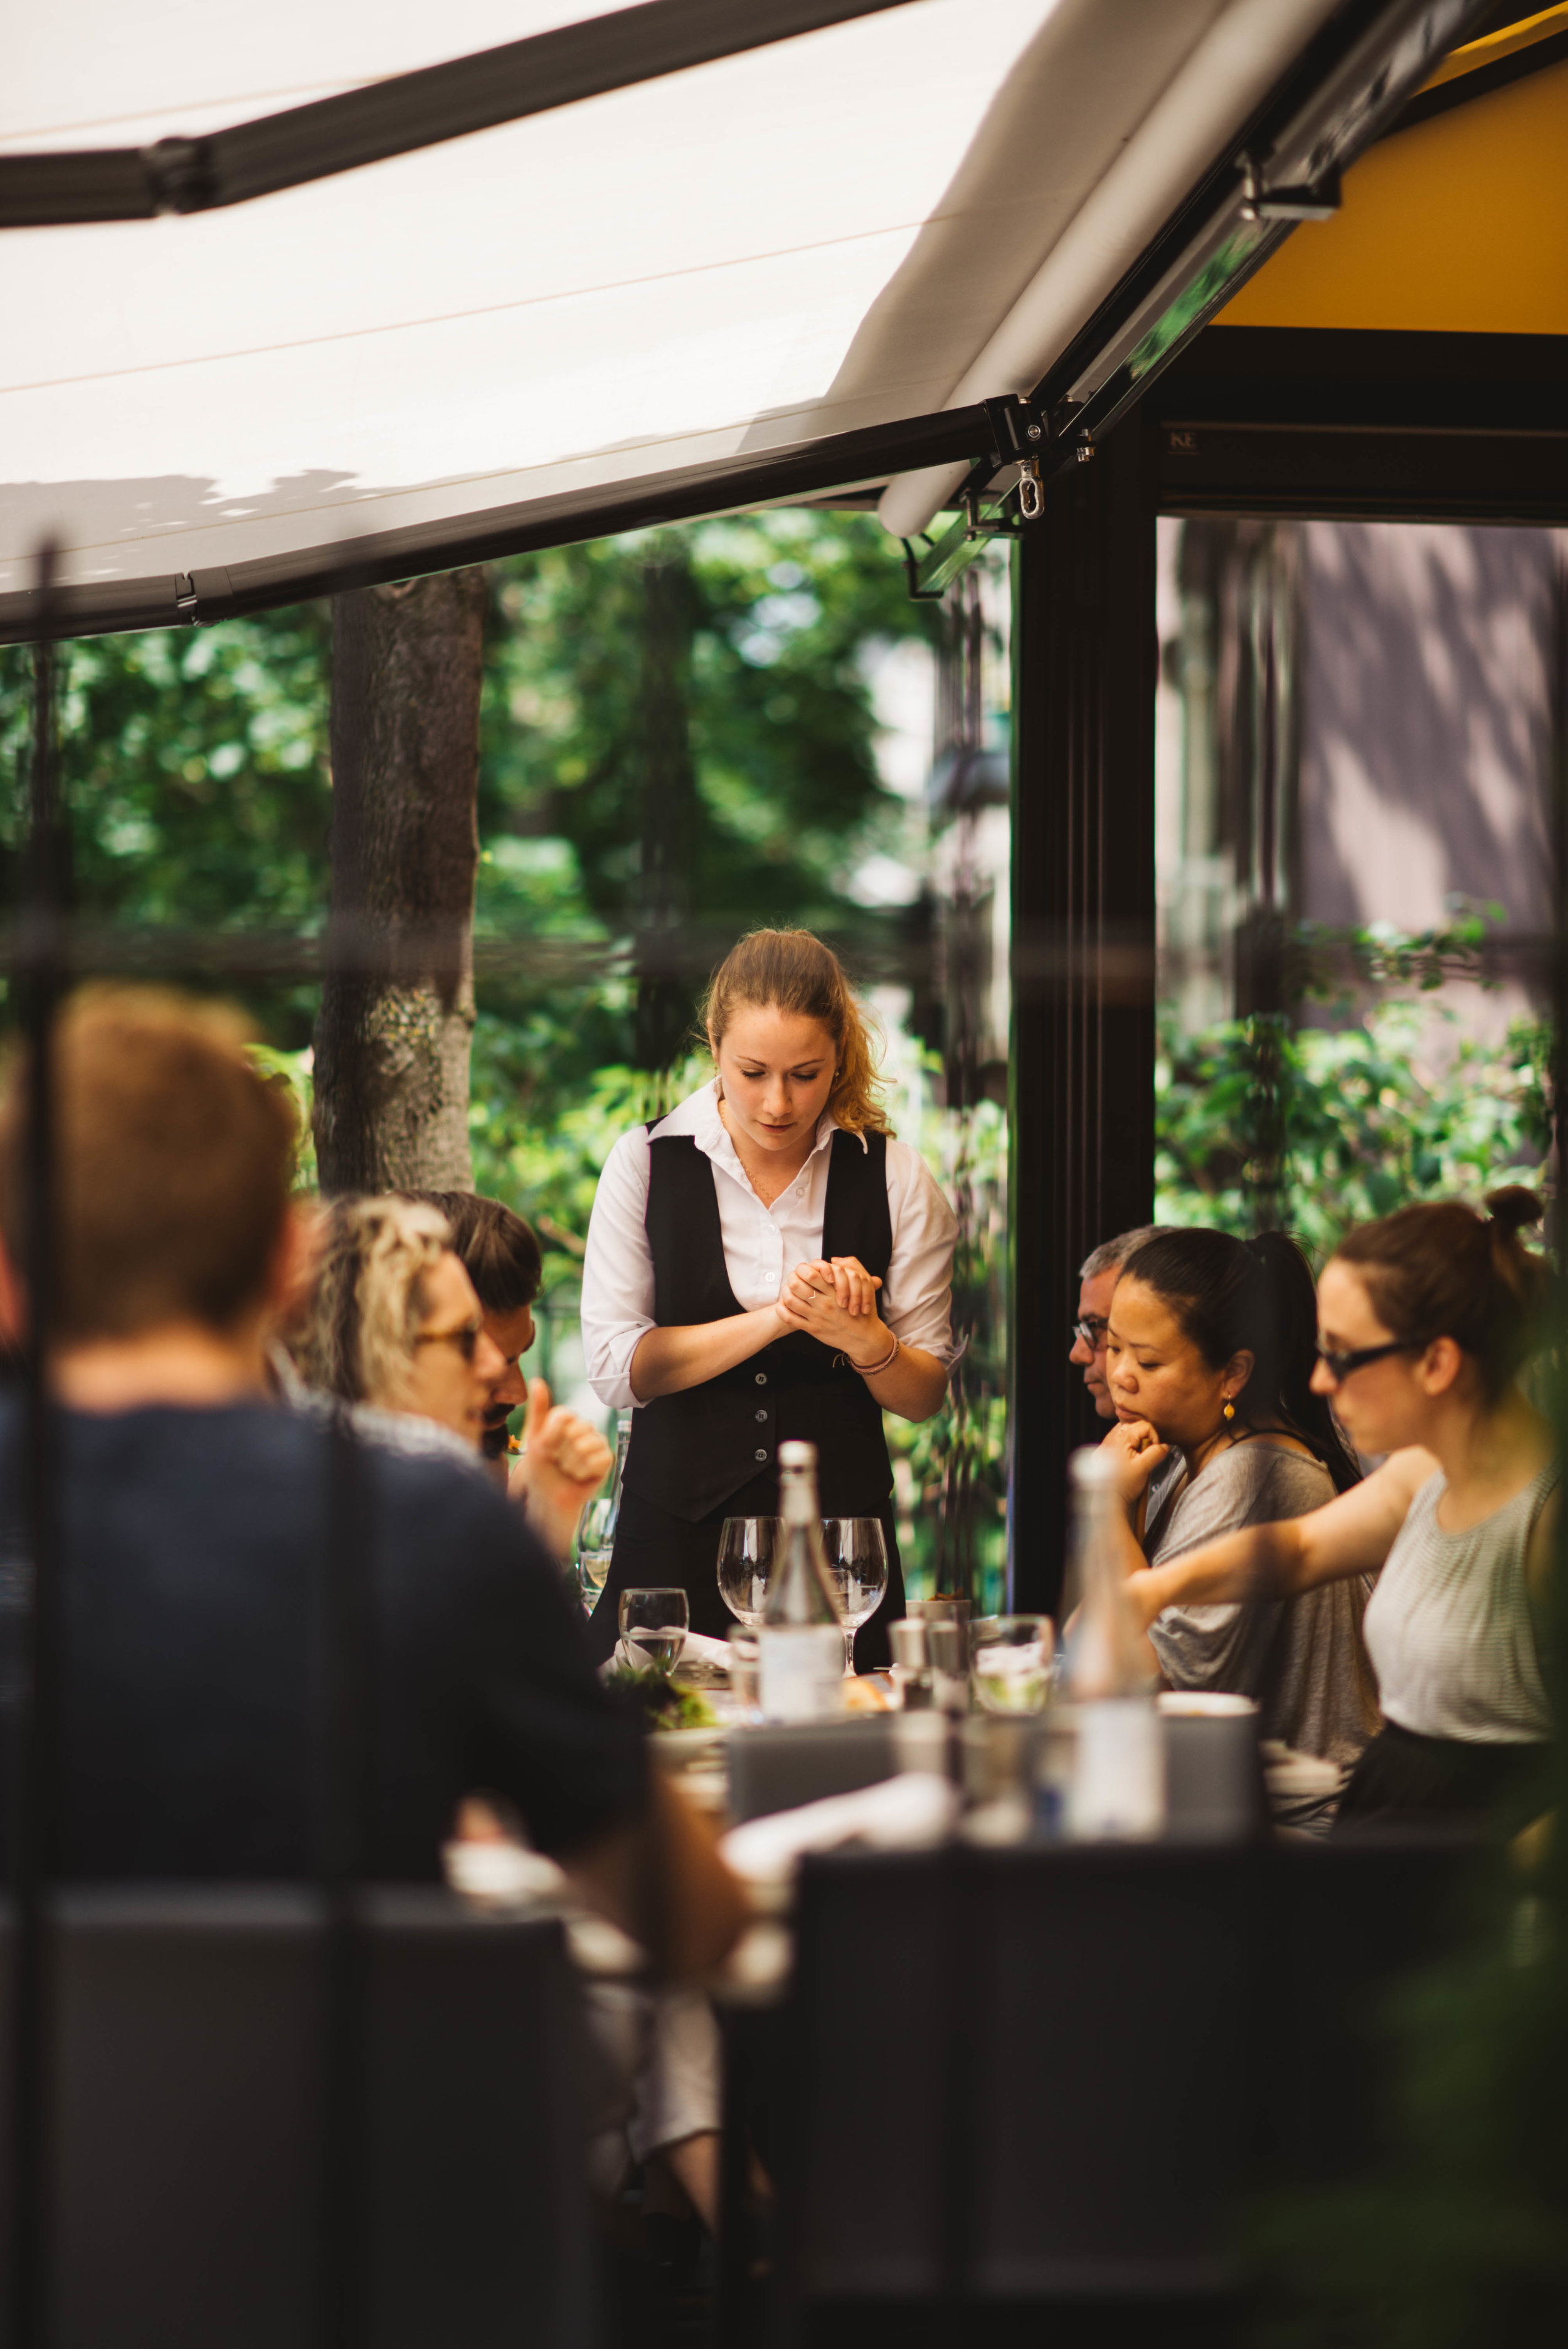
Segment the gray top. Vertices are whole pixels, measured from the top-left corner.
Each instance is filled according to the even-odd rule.
[[[1440,1471],[1419,1487],[1392,1547],[1367,1616],[1367,1637],[1387,1719],[1418,1735],[1481,1744],[1520,1744],[1548,1740],[1553,1734],[1526,1575],[1527,1548],[1537,1520],[1560,1475],[1554,1461],[1494,1513],[1461,1533],[1446,1533],[1437,1522],[1437,1508],[1448,1486]]]
[[[1261,1707],[1261,1735],[1347,1766],[1356,1761],[1379,1725],[1377,1689],[1360,1630],[1367,1589],[1361,1578],[1323,1585],[1291,1599],[1169,1608],[1159,1616],[1149,1633],[1165,1675],[1173,1688],[1222,1691],[1252,1696]],[[1324,1465],[1257,1435],[1219,1454],[1190,1485],[1180,1454],[1161,1472],[1150,1489],[1147,1522],[1154,1537],[1146,1546],[1150,1565],[1164,1564],[1227,1533],[1306,1514],[1335,1498],[1333,1482]]]

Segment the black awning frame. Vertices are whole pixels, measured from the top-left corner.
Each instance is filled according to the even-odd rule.
[[[127,221],[230,206],[907,4],[910,0],[641,0],[641,4],[472,55],[385,79],[203,136],[166,138],[144,148],[0,155],[0,229]]]

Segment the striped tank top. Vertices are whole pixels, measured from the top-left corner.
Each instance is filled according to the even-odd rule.
[[[1491,1516],[1460,1534],[1443,1531],[1436,1517],[1447,1480],[1438,1472],[1418,1491],[1367,1607],[1362,1633],[1378,1682],[1380,1703],[1385,1718],[1416,1735],[1474,1744],[1527,1744],[1549,1740],[1553,1731],[1525,1566],[1534,1526],[1560,1476],[1554,1461]]]

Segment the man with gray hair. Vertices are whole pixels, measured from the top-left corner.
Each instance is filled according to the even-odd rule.
[[[1116,1416],[1106,1377],[1106,1342],[1111,1297],[1122,1268],[1139,1248],[1167,1228],[1153,1224],[1127,1231],[1096,1247],[1080,1267],[1080,1291],[1069,1361],[1083,1368],[1084,1382],[1099,1416],[1109,1421]]]

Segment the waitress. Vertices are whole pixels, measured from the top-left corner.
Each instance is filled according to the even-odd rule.
[[[610,1154],[595,1197],[584,1263],[582,1322],[589,1380],[606,1406],[635,1409],[613,1561],[589,1631],[601,1659],[614,1649],[622,1588],[679,1585],[687,1590],[693,1630],[721,1637],[734,1627],[716,1584],[719,1531],[726,1516],[779,1514],[778,1445],[793,1438],[816,1444],[822,1515],[879,1516],[885,1529],[890,1571],[885,1600],[857,1638],[857,1662],[872,1667],[890,1654],[886,1625],[904,1611],[882,1410],[919,1423],[941,1408],[951,1359],[951,1281],[956,1220],[920,1156],[891,1133],[882,1111],[868,1023],[834,954],[808,931],[759,930],[739,941],[715,975],[703,1015],[717,1076],[665,1117],[622,1135]]]

